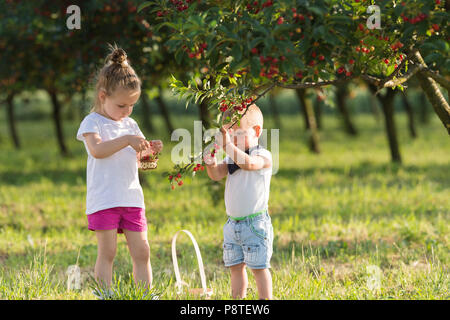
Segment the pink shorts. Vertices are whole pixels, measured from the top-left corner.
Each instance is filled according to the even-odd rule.
[[[147,223],[145,215],[145,211],[143,208],[135,207],[114,207],[112,208],[104,209],[91,214],[87,215],[88,221],[88,228],[93,231],[98,230],[106,230],[117,229],[117,233],[123,233],[123,229],[141,232],[147,230]]]

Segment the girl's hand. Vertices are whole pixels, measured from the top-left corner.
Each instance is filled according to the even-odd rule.
[[[163,148],[163,144],[161,140],[151,140],[150,142],[151,150],[155,153],[159,153],[161,152]]]
[[[131,147],[137,152],[140,152],[150,148],[150,143],[146,140],[140,136],[133,135],[129,135],[128,138],[128,142]]]

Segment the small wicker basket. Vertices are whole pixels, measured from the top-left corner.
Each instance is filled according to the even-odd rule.
[[[143,155],[140,152],[139,156],[140,162],[140,168],[143,170],[148,170],[155,169],[157,168],[158,154],[141,156]]]

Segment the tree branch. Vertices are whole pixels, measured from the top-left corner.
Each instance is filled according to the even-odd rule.
[[[445,78],[445,77],[430,69],[425,67],[424,69],[419,72],[421,73],[428,77],[432,78],[437,82],[444,88],[449,92],[450,84],[449,80]]]

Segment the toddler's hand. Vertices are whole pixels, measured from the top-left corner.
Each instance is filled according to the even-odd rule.
[[[160,153],[161,152],[163,148],[163,144],[161,140],[151,140],[150,143],[151,148],[152,152],[156,153]]]
[[[129,135],[131,136],[128,136],[129,145],[137,152],[139,152],[143,151],[148,148],[150,148],[150,143],[146,140],[140,136],[133,135]]]
[[[230,143],[231,143],[231,138],[227,128],[224,126],[223,125],[220,129],[220,131],[216,134],[215,139],[216,143],[222,148],[225,149],[226,145]]]
[[[214,157],[212,156],[210,151],[205,151],[204,156],[203,156],[205,164],[208,166],[213,166],[217,165],[217,160],[215,156]]]

